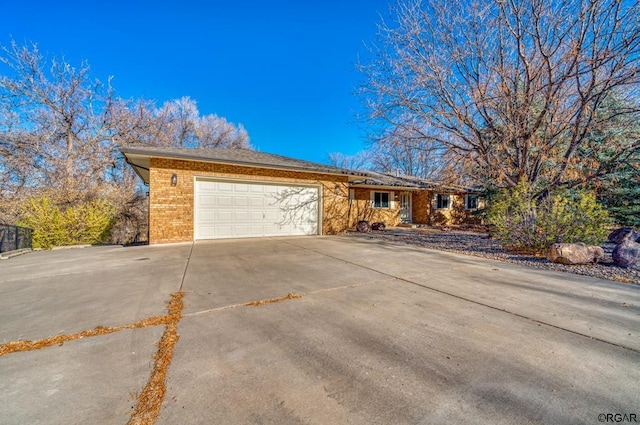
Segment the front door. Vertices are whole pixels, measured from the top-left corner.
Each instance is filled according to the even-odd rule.
[[[400,218],[402,223],[412,223],[412,204],[411,206],[412,198],[410,192],[402,192],[400,195]]]

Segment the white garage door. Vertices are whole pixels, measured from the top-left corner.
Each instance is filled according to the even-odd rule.
[[[310,187],[223,181],[195,181],[195,239],[235,238],[296,235],[313,235],[318,233],[318,188]]]

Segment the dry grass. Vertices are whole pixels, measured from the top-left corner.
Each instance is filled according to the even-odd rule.
[[[274,298],[256,301],[253,301],[241,304],[240,306],[260,306],[271,303],[300,298],[304,295],[301,294],[293,293],[289,293],[288,295]]]
[[[109,334],[127,329],[144,328],[146,327],[167,324],[169,319],[168,316],[156,316],[141,320],[137,322],[125,325],[111,327],[97,326],[96,328],[72,334],[64,334],[33,341],[29,340],[19,341],[14,341],[0,345],[0,356],[17,352],[31,351],[49,347],[55,345],[62,345],[66,342],[83,338]]]
[[[110,327],[99,326],[93,329],[73,334],[65,334],[34,341],[15,341],[0,345],[0,356],[11,353],[36,350],[56,345],[61,345],[65,342],[83,338],[109,334],[126,329],[133,329],[161,325],[166,325],[166,329],[158,344],[158,348],[154,358],[154,367],[147,384],[137,399],[137,404],[127,424],[132,425],[151,425],[156,422],[166,393],[166,380],[168,369],[172,361],[175,346],[179,338],[177,326],[182,316],[184,292],[178,292],[171,295],[167,308],[167,314],[163,316],[156,316],[148,318],[126,325]],[[237,306],[260,306],[271,303],[301,298],[303,294],[289,293],[288,295],[269,299],[248,302]]]
[[[611,279],[618,282],[627,284],[630,283],[634,283],[634,280],[628,277],[624,276],[615,276]]]
[[[0,345],[0,356],[12,353],[36,350],[56,345],[61,345],[68,341],[112,333],[127,329],[134,329],[160,325],[166,325],[166,329],[158,344],[158,349],[155,356],[154,368],[147,384],[139,396],[137,404],[133,412],[128,424],[141,424],[150,425],[156,422],[166,391],[166,377],[168,368],[172,360],[174,348],[179,338],[177,331],[177,325],[182,316],[184,292],[178,292],[171,295],[167,308],[167,314],[163,316],[156,316],[125,325],[110,327],[99,326],[93,329],[73,334],[65,334],[34,341],[15,341]]]
[[[182,300],[184,296],[183,292],[173,293],[168,306],[168,314],[165,316],[168,320],[164,334],[158,343],[158,350],[155,356],[154,368],[147,384],[139,396],[137,404],[127,425],[150,425],[156,422],[161,407],[166,393],[166,378],[168,370],[172,360],[175,345],[179,338],[177,331],[177,325],[181,318],[181,313],[184,305]]]

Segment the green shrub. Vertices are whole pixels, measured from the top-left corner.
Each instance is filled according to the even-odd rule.
[[[106,241],[109,236],[109,231],[114,222],[115,208],[109,201],[99,199],[88,201],[72,206],[58,206],[49,195],[43,195],[29,200],[22,212],[19,225],[33,229],[33,247],[49,249],[55,246],[82,244],[93,244]]]
[[[488,220],[495,226],[497,238],[514,249],[535,252],[541,252],[556,242],[583,242],[587,244],[599,244],[605,241],[609,230],[610,219],[606,210],[596,202],[595,194],[587,191],[571,191],[565,190],[552,193],[541,199],[536,199],[529,184],[522,183],[512,189],[500,191],[492,202],[488,212]]]

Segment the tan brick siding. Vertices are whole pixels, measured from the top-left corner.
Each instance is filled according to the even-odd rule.
[[[401,223],[399,198],[402,191],[394,190],[363,188],[354,188],[354,199],[350,206],[349,226],[354,227],[359,220],[365,220],[371,223],[382,220],[387,226],[396,226]],[[430,225],[458,225],[481,222],[472,215],[470,211],[465,210],[464,201],[465,197],[464,193],[452,194],[452,208],[447,210],[435,210],[434,205],[434,198],[436,193],[432,191],[422,190],[410,192],[412,196],[412,223]],[[371,208],[371,191],[393,192],[393,207],[386,209]]]
[[[278,170],[243,166],[158,158],[150,158],[150,180],[149,184],[150,198],[149,216],[150,230],[149,239],[151,243],[159,243],[192,241],[194,237],[194,177],[212,177],[264,181],[273,181],[289,183],[316,184],[322,186],[322,234],[334,234],[344,232],[348,225],[348,188],[346,176]],[[171,175],[177,173],[178,181],[177,186],[171,186]]]
[[[350,227],[354,227],[359,220],[364,220],[370,223],[377,222],[383,222],[388,226],[397,226],[400,222],[399,191],[392,191],[380,189],[354,188],[354,198],[350,205],[350,219],[349,221]],[[389,200],[393,202],[390,208],[373,208],[371,205],[371,191],[393,192]]]
[[[465,209],[465,193],[458,193],[452,194],[452,205],[450,209],[435,209],[433,201],[435,193],[431,193],[431,203],[430,220],[429,224],[434,225],[457,225],[477,223],[481,222],[472,215],[472,212]]]
[[[448,210],[436,210],[434,204],[435,196],[437,192],[424,190],[412,192],[412,223],[416,224],[437,225],[448,225],[477,224],[482,221],[471,214],[473,212],[465,210],[465,193],[460,193],[452,194],[452,208]]]
[[[417,192],[412,192],[412,219],[413,223],[418,224],[430,224],[430,218],[432,210],[433,202],[433,196],[432,192],[426,191],[421,191]]]
[[[316,184],[322,186],[322,234],[336,234],[344,232],[348,227],[354,227],[358,220],[365,220],[371,223],[381,221],[388,226],[397,226],[400,222],[400,208],[399,198],[402,191],[364,188],[354,188],[354,200],[349,203],[349,190],[347,176],[300,172],[224,164],[157,158],[151,158],[150,171],[149,243],[159,243],[192,241],[194,237],[194,177],[206,177],[307,184]],[[434,191],[412,191],[412,222],[417,224],[438,225],[456,225],[479,221],[464,209],[464,193],[453,194],[452,208],[448,210],[434,210]],[[371,194],[374,190],[392,192],[390,209],[372,208],[371,203]],[[177,186],[171,186],[171,176],[175,173],[178,178]]]

